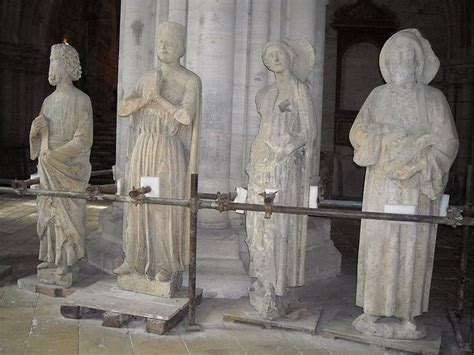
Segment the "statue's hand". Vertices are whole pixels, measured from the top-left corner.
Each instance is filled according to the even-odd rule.
[[[292,112],[293,110],[292,104],[290,100],[288,99],[287,99],[278,104],[278,105],[280,112],[284,113],[285,112]]]
[[[42,131],[47,129],[47,122],[44,116],[42,115],[39,116],[33,120],[31,128],[31,136],[34,137],[39,133]]]
[[[411,163],[401,166],[397,167],[390,171],[389,171],[388,175],[390,179],[395,180],[405,180],[409,179],[414,176],[417,172],[419,172],[421,168],[420,165]]]

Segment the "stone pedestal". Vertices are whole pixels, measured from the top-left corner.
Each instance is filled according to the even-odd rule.
[[[122,243],[123,217],[123,212],[119,204],[114,204],[100,212],[99,221],[99,228],[87,236],[86,243],[87,258],[89,263],[108,274],[112,274],[112,271],[121,264],[123,260]]]
[[[224,230],[198,228],[197,259],[197,287],[202,288],[204,293],[204,297],[227,298],[237,299],[244,296],[248,296],[248,289],[251,279],[248,275],[248,250],[245,242],[246,234],[244,226],[235,226]],[[319,218],[309,218],[308,232],[306,250],[306,263],[305,284],[308,285],[328,279],[339,274],[341,266],[341,255],[330,238],[331,223],[329,219]],[[112,274],[113,269],[122,263],[121,217],[120,210],[113,206],[101,211],[100,225],[99,229],[88,236],[86,248],[87,248],[89,262],[108,274]],[[188,284],[188,275],[186,271],[183,275],[184,286]],[[115,238],[111,233],[115,231]]]
[[[37,274],[38,281],[42,283],[61,286],[61,287],[68,288],[72,286],[74,282],[76,282],[79,278],[79,267],[73,267],[71,271],[63,274],[58,274],[57,269],[58,268],[38,269]]]
[[[182,275],[180,274],[176,277],[166,282],[162,282],[155,280],[150,280],[143,276],[136,274],[126,274],[117,276],[117,282],[120,288],[126,290],[161,297],[168,298],[172,298],[180,291],[182,283]]]

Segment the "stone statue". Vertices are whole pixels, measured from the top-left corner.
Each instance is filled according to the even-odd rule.
[[[458,137],[447,101],[441,91],[427,85],[438,72],[439,61],[433,52],[429,43],[416,29],[406,29],[395,34],[387,40],[380,54],[380,68],[386,84],[375,88],[364,103],[350,131],[350,140],[354,148],[354,163],[367,167],[363,200],[363,211],[384,212],[387,205],[412,205],[416,214],[429,215],[439,215],[439,203],[447,181],[450,168],[456,156],[458,148]],[[416,324],[413,318],[427,311],[436,239],[437,224],[405,223],[369,220],[362,220],[358,260],[357,305],[363,307],[364,313],[353,322],[353,326],[362,333],[395,339],[415,339],[424,337],[424,329]],[[382,317],[396,317],[400,320],[396,322]]]
[[[313,141],[317,135],[316,121],[312,99],[306,79],[314,63],[314,51],[308,40],[281,41],[268,43],[263,52],[263,61],[266,67],[274,73],[275,81],[258,92],[256,96],[257,110],[261,117],[260,128],[251,149],[250,162],[247,171],[249,176],[248,195],[248,202],[261,204],[264,200],[258,195],[268,189],[278,190],[274,204],[292,206],[308,206]],[[246,222],[247,240],[250,256],[249,274],[254,278],[249,292],[250,302],[261,316],[270,319],[275,319],[290,312],[294,304],[291,288],[304,285],[305,253],[307,226],[307,216],[273,214],[270,219],[264,219],[264,213],[247,212]]]
[[[139,187],[141,176],[159,177],[160,198],[189,198],[189,175],[197,172],[197,148],[201,107],[201,82],[198,76],[181,65],[179,60],[185,53],[186,30],[182,24],[166,22],[160,25],[158,31],[157,54],[161,62],[161,69],[145,73],[128,96],[123,99],[118,108],[118,115],[125,117],[130,117],[133,124],[138,125],[140,133],[129,158],[129,166],[127,179],[128,191],[134,187]],[[169,297],[181,286],[181,274],[188,262],[189,211],[183,207],[144,204],[136,206],[128,206],[125,211],[124,242],[125,259],[122,265],[115,269],[120,287],[139,292]]]
[[[89,159],[93,136],[92,106],[89,97],[71,83],[81,78],[81,68],[78,53],[71,45],[60,43],[52,46],[48,80],[51,85],[56,86],[56,90],[44,100],[40,114],[32,123],[30,134],[30,149],[31,159],[38,159],[38,169],[41,189],[78,192],[85,191],[91,172]],[[44,261],[38,265],[38,277],[40,281],[69,287],[77,276],[78,267],[77,263],[85,254],[84,243],[86,224],[86,200],[39,196],[37,200],[38,212],[38,220],[37,229],[40,240],[39,259]]]

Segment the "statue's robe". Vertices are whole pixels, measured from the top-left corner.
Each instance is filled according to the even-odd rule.
[[[274,203],[276,205],[307,207],[309,198],[309,179],[311,172],[311,166],[313,142],[317,134],[316,122],[313,105],[308,86],[293,76],[289,83],[279,90],[274,83],[262,89],[257,93],[256,100],[257,110],[261,117],[259,132],[251,148],[250,161],[247,171],[249,176],[248,193],[248,203],[263,204],[263,197],[258,195],[268,188],[278,189]],[[288,287],[295,287],[304,285],[305,257],[307,226],[307,216],[274,213],[270,219],[264,219],[264,213],[248,211],[246,215],[247,242],[250,255],[249,273],[264,285],[269,285],[277,296],[284,296]],[[281,112],[279,105],[286,101],[289,105],[286,111]]]
[[[38,169],[41,189],[49,190],[83,192],[86,188],[90,177],[91,167],[89,162],[90,150],[93,138],[93,118],[91,102],[88,96],[77,88],[67,92],[54,92],[44,100],[40,115],[44,116],[47,122],[47,130],[42,134],[30,137],[30,149],[31,159],[38,159]],[[62,266],[72,266],[85,255],[86,211],[86,200],[40,196],[37,198],[38,216],[37,230],[40,240],[39,259]],[[50,153],[44,154],[48,149]]]
[[[118,115],[131,118],[132,130],[138,130],[138,136],[128,157],[127,178],[127,191],[140,186],[140,180],[142,176],[159,177],[160,197],[184,199],[189,198],[190,174],[197,173],[197,155],[198,137],[201,108],[201,83],[198,76],[185,68],[180,68],[179,72],[175,73],[172,83],[164,81],[160,70],[145,73],[126,98],[121,101]],[[184,207],[144,204],[137,206],[125,206],[124,215],[124,242],[125,262],[139,274],[153,277],[159,272],[174,273],[184,271],[189,259],[189,210]],[[154,91],[179,108],[172,114],[156,105],[142,106],[145,94]]]
[[[375,88],[364,103],[350,131],[350,140],[354,148],[354,163],[367,167],[363,199],[363,211],[384,212],[384,205],[415,205],[417,215],[439,215],[439,203],[446,185],[449,171],[458,151],[458,137],[449,107],[443,94],[439,90],[418,82],[412,90],[404,91],[392,83]],[[365,313],[376,316],[394,316],[407,319],[427,312],[436,238],[437,225],[424,223],[406,223],[370,220],[361,220],[356,304],[364,309]],[[403,170],[409,172],[403,180],[398,173]]]

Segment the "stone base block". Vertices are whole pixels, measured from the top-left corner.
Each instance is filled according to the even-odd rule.
[[[322,330],[322,336],[335,339],[336,338],[363,343],[382,348],[387,352],[395,352],[393,351],[422,354],[438,354],[440,349],[442,338],[442,328],[426,326],[426,330],[427,335],[424,339],[410,340],[403,340],[391,339],[374,336],[365,335],[358,332],[352,325],[355,316],[348,316],[341,314],[337,314],[335,318]]]
[[[77,269],[71,271],[64,274],[58,274],[57,269],[55,268],[50,268],[46,269],[38,269],[37,274],[38,281],[42,283],[53,285],[57,285],[62,287],[67,288],[71,287],[79,278],[79,274]]]
[[[150,280],[143,276],[136,274],[126,274],[122,275],[117,275],[117,282],[119,287],[125,290],[151,295],[167,298],[171,298],[175,296],[180,290],[182,285],[182,275],[175,278],[168,282],[162,282],[155,280]]]
[[[271,320],[263,318],[258,313],[250,304],[248,298],[242,298],[234,304],[228,309],[224,313],[223,317],[224,321],[228,321],[241,323],[252,324],[262,326],[267,329],[274,329],[293,330],[311,334],[311,336],[315,334],[317,325],[323,309],[319,307],[307,308],[302,307],[295,312],[298,315],[294,317],[282,317],[275,320]]]

